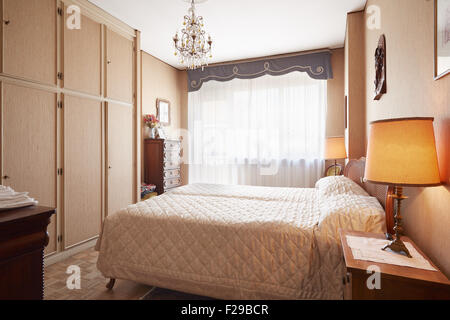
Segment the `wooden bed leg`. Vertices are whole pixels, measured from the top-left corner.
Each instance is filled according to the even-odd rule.
[[[112,278],[111,278],[107,285],[106,284],[106,288],[109,290],[112,290],[115,284],[116,279]]]

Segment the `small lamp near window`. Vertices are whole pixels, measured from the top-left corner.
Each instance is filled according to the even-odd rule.
[[[345,138],[343,137],[330,137],[326,139],[325,148],[324,159],[327,160],[334,160],[334,175],[337,175],[338,166],[337,164],[337,160],[340,159],[346,159],[347,157],[346,149],[345,144]],[[328,174],[328,169],[327,172]]]
[[[412,257],[401,239],[402,232],[401,201],[408,198],[403,195],[403,186],[418,187],[436,186],[441,185],[433,125],[434,118],[405,118],[401,119],[384,120],[372,122],[370,126],[365,174],[365,180],[374,183],[394,186],[395,190],[393,198],[397,200],[397,209],[395,215],[395,239],[389,244],[382,249],[390,249],[395,252],[404,253],[407,257]]]

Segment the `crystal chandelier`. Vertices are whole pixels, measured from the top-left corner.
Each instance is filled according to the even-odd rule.
[[[211,36],[208,36],[207,41],[205,35],[203,17],[196,15],[195,4],[196,0],[191,0],[191,7],[188,12],[188,15],[184,16],[183,28],[181,31],[181,37],[177,32],[173,38],[175,49],[175,55],[178,55],[181,63],[186,65],[190,69],[194,69],[206,66],[209,58],[212,58],[211,50],[212,42]]]

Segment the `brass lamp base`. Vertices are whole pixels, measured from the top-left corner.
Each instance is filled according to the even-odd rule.
[[[404,253],[407,257],[412,258],[412,257],[404,243],[399,239],[395,239],[385,246],[382,250],[390,249],[395,252],[398,253]]]
[[[392,197],[397,200],[397,209],[394,217],[395,223],[394,229],[395,233],[395,238],[389,244],[385,246],[382,250],[390,249],[394,252],[399,253],[404,253],[408,258],[412,258],[411,254],[401,239],[401,236],[403,232],[402,224],[401,209],[401,201],[408,198],[403,195],[403,188],[397,186],[395,189],[395,193]],[[386,234],[390,236],[390,241],[393,237],[389,234]]]

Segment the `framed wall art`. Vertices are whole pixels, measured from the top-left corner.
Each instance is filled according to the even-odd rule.
[[[167,100],[161,99],[157,99],[157,119],[160,121],[161,125],[166,125],[166,126],[170,125],[170,102]]]

